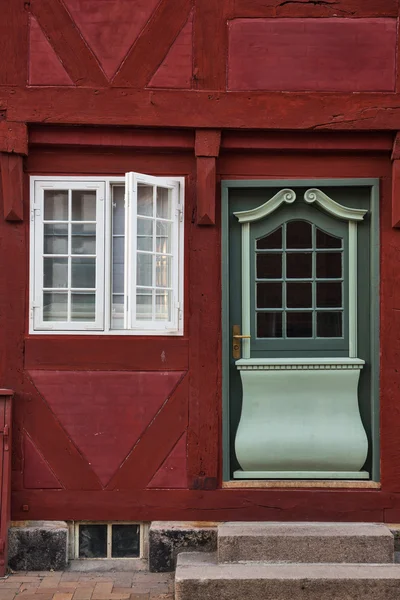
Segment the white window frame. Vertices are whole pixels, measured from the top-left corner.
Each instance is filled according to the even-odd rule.
[[[117,176],[30,176],[30,285],[29,334],[78,335],[158,335],[175,336],[183,335],[184,271],[184,177],[154,177],[137,173],[127,173],[125,177]],[[174,199],[173,214],[175,218],[173,237],[173,253],[176,258],[173,270],[173,318],[171,322],[135,321],[132,317],[132,294],[136,286],[135,276],[132,272],[132,266],[136,274],[136,258],[131,252],[125,256],[125,280],[129,282],[128,295],[129,299],[125,307],[131,316],[125,318],[129,329],[111,329],[111,302],[112,198],[112,186],[125,186],[125,225],[135,219],[136,211],[135,187],[139,182],[160,185],[174,190]],[[96,266],[96,290],[100,290],[96,299],[96,320],[92,323],[79,322],[73,323],[44,322],[42,316],[43,301],[40,283],[43,279],[42,247],[43,241],[43,192],[47,189],[83,189],[86,185],[91,189],[99,189],[97,197],[97,224],[96,233],[102,231],[104,235],[96,235],[96,252],[99,258],[101,251],[103,259]],[[136,245],[136,223],[129,233],[130,244],[133,238]],[[135,185],[128,188],[127,181]]]

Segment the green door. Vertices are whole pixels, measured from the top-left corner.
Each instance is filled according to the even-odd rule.
[[[379,463],[377,431],[377,299],[377,193],[374,180],[346,181],[224,182],[223,189],[224,406],[224,479],[365,479],[378,477],[377,467]]]

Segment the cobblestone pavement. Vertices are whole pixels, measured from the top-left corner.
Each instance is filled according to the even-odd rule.
[[[146,571],[134,572],[78,572],[66,571],[64,572],[17,572],[0,579],[0,600],[140,600],[173,600],[173,573],[150,573]]]

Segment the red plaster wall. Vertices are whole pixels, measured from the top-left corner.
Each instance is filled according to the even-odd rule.
[[[393,91],[395,84],[396,50],[396,19],[347,19],[343,18],[311,19],[294,18],[290,19],[237,19],[230,22],[229,29],[228,90],[254,90],[287,91],[304,90],[333,91]]]

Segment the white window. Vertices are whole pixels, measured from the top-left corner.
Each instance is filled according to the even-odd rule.
[[[129,172],[124,178],[94,177],[31,177],[31,247],[30,332],[98,332],[121,334],[181,334],[183,327],[183,209],[184,182],[182,178],[175,179],[155,177]]]

